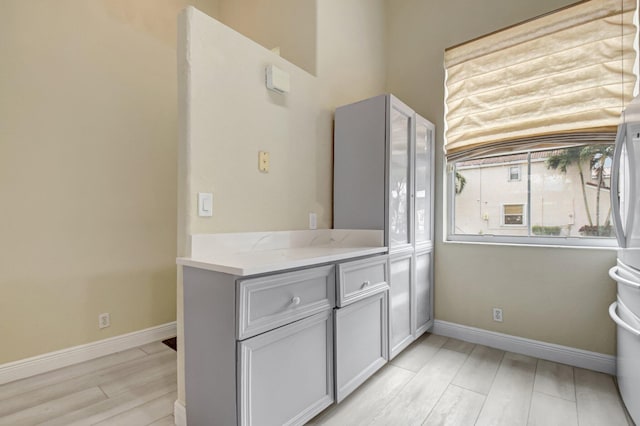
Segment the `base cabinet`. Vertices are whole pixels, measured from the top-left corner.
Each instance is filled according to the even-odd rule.
[[[187,266],[183,267],[184,299],[185,379],[187,423],[191,426],[243,426],[302,425],[333,403],[337,394],[339,402],[388,361],[388,264],[386,255],[377,255],[343,262],[304,268],[292,271],[242,277]],[[336,288],[342,305],[336,309]]]
[[[330,310],[313,316],[238,343],[239,424],[244,426],[277,425],[296,425],[303,424],[333,402],[333,320]]]
[[[412,285],[413,253],[407,253],[399,255],[390,256],[390,307],[389,311],[390,333],[390,359],[392,359],[413,341],[413,337],[411,324],[412,294],[413,294]]]
[[[417,251],[415,257],[415,295],[414,299],[415,303],[415,336],[416,338],[425,332],[431,327],[433,318],[432,314],[433,310],[432,290],[432,250]]]
[[[389,283],[390,289],[390,359],[392,359],[411,343],[423,334],[433,325],[432,274],[432,249],[427,250],[390,255],[390,279]]]
[[[334,402],[333,309],[335,305],[335,265],[325,265],[283,273],[266,274],[262,276],[243,277],[191,267],[183,267],[184,294],[186,423],[190,426],[285,425],[302,425]]]
[[[336,361],[335,365],[336,387],[336,402],[340,402],[387,362],[388,358],[388,330],[387,326],[388,298],[388,291],[385,290],[342,308],[335,310],[335,347]]]

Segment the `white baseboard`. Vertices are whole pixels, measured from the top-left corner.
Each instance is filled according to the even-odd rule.
[[[616,374],[616,360],[615,356],[608,355],[540,341],[505,334],[435,319],[432,332],[436,334],[521,354],[569,365],[614,375]]]
[[[174,404],[174,417],[175,421],[174,421],[176,426],[187,426],[186,415],[186,408],[184,404],[179,400],[176,400]]]
[[[6,383],[93,359],[132,348],[142,345],[176,336],[176,321],[166,324],[86,344],[60,350],[0,365],[0,384]]]

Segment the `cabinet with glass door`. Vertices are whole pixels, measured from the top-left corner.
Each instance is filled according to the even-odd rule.
[[[349,229],[378,229],[384,231],[385,244],[389,249],[390,274],[389,327],[390,357],[392,358],[433,325],[433,270],[433,145],[435,126],[393,95],[379,96],[337,108],[335,115],[334,160],[334,227]]]

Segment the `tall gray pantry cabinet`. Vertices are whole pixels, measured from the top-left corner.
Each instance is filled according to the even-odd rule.
[[[433,225],[434,163],[433,146],[435,126],[392,95],[381,95],[369,99],[337,108],[335,115],[334,154],[334,229],[373,229],[384,230],[385,245],[389,247],[389,287],[389,321],[390,359],[395,356],[433,325]]]

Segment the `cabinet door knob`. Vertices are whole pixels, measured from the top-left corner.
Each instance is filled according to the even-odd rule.
[[[301,303],[301,298],[297,296],[296,296],[291,299],[291,304],[295,306]]]
[[[366,280],[368,281],[364,281],[361,288],[365,288],[369,286],[370,285],[370,281]]]

